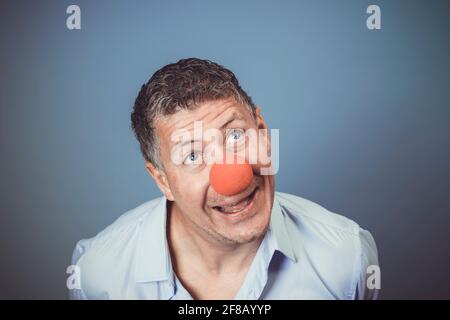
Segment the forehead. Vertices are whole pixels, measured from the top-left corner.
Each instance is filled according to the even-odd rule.
[[[177,130],[185,129],[188,130],[193,130],[195,121],[202,121],[203,128],[214,128],[220,126],[222,121],[233,116],[244,121],[246,120],[250,120],[252,117],[247,107],[241,103],[237,102],[233,97],[229,99],[209,101],[201,104],[193,110],[181,110],[174,114],[160,118],[155,121],[155,125],[157,133],[161,141],[170,140],[171,134]]]

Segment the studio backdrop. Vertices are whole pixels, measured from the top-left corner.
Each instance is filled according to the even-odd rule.
[[[0,282],[0,299],[67,299],[66,272],[76,240],[93,236],[126,211],[161,194],[144,169],[144,162],[131,129],[130,112],[139,89],[158,68],[183,58],[194,57],[213,60],[232,70],[258,106],[270,127],[280,129],[280,165],[276,180],[276,190],[304,197],[356,221],[371,232],[377,243],[381,268],[381,299],[450,298],[450,36],[450,1],[363,0],[253,1],[1,1],[0,16],[0,139],[1,143]],[[379,21],[370,21],[372,4],[379,9]],[[77,11],[80,21],[70,20]]]

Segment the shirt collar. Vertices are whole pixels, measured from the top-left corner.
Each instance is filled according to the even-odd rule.
[[[141,223],[138,236],[139,238],[137,247],[135,268],[136,282],[169,281],[174,281],[166,230],[167,216],[167,199],[164,195],[159,200],[156,206],[146,213]],[[269,240],[273,245],[273,249],[279,251],[296,263],[297,261],[292,245],[287,226],[288,222],[287,218],[283,210],[275,193],[274,203],[272,208],[270,225],[269,226],[270,232],[266,235],[270,238]]]
[[[137,246],[135,272],[136,272],[136,282],[141,282],[162,281],[171,279],[172,269],[166,233],[167,209],[167,198],[162,196],[156,206],[152,208],[145,214],[140,226],[138,237],[139,237]]]
[[[289,232],[290,221],[286,215],[286,214],[279,202],[277,194],[275,193],[274,203],[273,204],[271,216],[270,227],[273,233],[275,250],[278,250],[294,262],[298,262],[296,257],[293,248],[293,244]]]

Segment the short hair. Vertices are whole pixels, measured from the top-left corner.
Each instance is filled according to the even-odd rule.
[[[187,58],[165,66],[154,73],[147,83],[142,86],[136,99],[131,116],[132,128],[139,143],[141,151],[146,161],[150,162],[159,169],[163,168],[160,159],[159,140],[155,131],[155,120],[160,117],[174,114],[181,110],[191,110],[206,102],[234,97],[236,101],[244,104],[248,109],[254,118],[256,117],[255,106],[250,96],[241,88],[235,75],[228,69],[212,61],[195,58]]]

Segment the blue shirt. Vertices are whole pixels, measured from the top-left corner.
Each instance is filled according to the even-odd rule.
[[[375,299],[379,290],[367,288],[366,281],[371,274],[366,271],[369,266],[378,264],[377,249],[371,234],[349,219],[331,212],[319,205],[303,198],[284,193],[276,192],[268,230],[263,239],[242,285],[234,299]],[[173,270],[166,235],[167,198],[161,197],[145,203],[121,216],[112,224],[93,238],[80,240],[73,253],[72,264],[79,266],[80,287],[69,291],[72,299],[193,299],[177,278]]]

